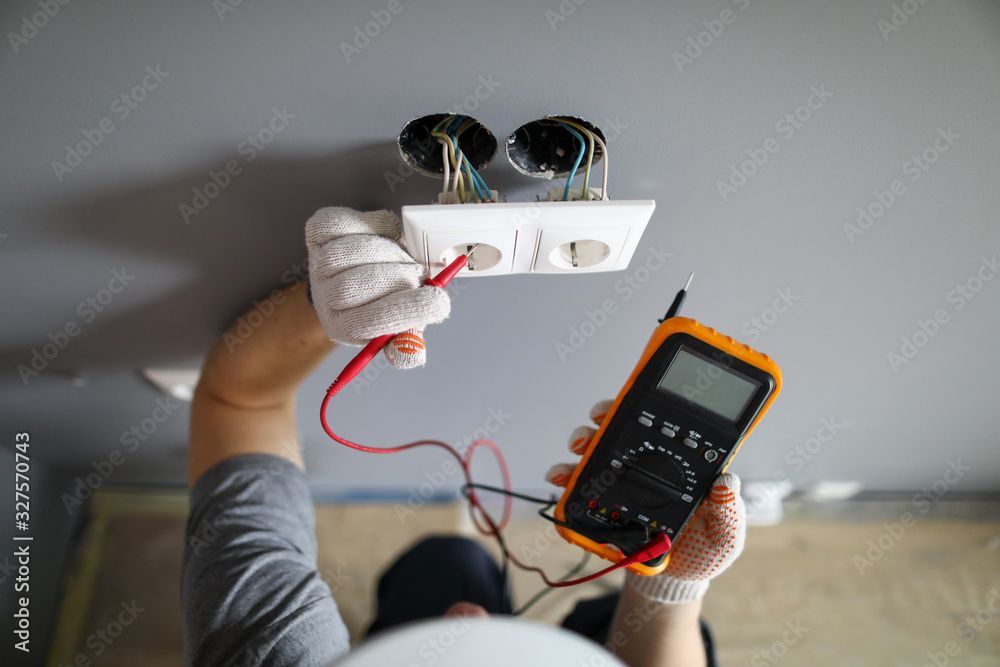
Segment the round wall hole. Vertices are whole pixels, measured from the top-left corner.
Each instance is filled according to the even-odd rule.
[[[475,272],[488,270],[498,266],[503,256],[499,249],[489,244],[479,243],[463,271]],[[441,262],[446,266],[456,259],[460,254],[468,254],[476,244],[471,242],[466,244],[459,244],[448,249],[441,255]]]
[[[448,117],[455,119],[452,123],[447,123],[441,128],[447,131],[451,127],[457,132],[466,119],[471,122],[458,136],[459,147],[475,168],[480,171],[487,165],[496,153],[498,144],[494,135],[476,119],[466,116],[439,113],[425,116],[412,120],[404,126],[398,138],[398,146],[404,162],[415,170],[427,176],[441,177],[444,173],[442,146],[438,138],[431,135],[432,130]]]
[[[520,172],[530,176],[549,179],[568,175],[579,155],[580,145],[575,136],[563,125],[553,118],[548,117],[525,123],[507,138],[506,153],[511,164]],[[598,127],[582,119],[571,116],[562,116],[586,128],[604,140],[605,136]],[[601,147],[595,142],[593,163],[595,164],[604,156]]]
[[[549,258],[550,262],[555,266],[566,269],[583,268],[591,267],[601,263],[609,257],[611,251],[609,246],[601,241],[593,240],[578,240],[565,243],[553,249]]]

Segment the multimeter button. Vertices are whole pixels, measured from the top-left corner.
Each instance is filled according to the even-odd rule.
[[[637,420],[639,424],[644,426],[649,427],[653,425],[653,420],[645,416],[639,416]]]
[[[612,459],[610,463],[611,467],[612,467],[616,469],[621,469],[623,466],[622,462],[616,459]]]
[[[691,438],[684,438],[683,442],[686,446],[693,449],[697,449],[699,445],[697,441],[696,441]]]
[[[709,462],[713,462],[717,460],[718,456],[718,452],[711,450],[707,450],[704,455],[705,459]]]
[[[672,438],[676,436],[676,431],[664,425],[659,431],[668,438]]]

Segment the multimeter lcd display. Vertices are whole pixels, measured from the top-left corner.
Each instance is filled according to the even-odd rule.
[[[679,396],[732,422],[736,422],[761,384],[738,374],[694,352],[685,346],[681,346],[657,386],[659,390]]]

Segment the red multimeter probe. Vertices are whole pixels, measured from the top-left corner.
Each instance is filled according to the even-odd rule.
[[[442,440],[423,440],[392,447],[369,447],[334,434],[326,418],[329,403],[395,336],[391,334],[374,338],[348,363],[330,386],[321,404],[321,424],[330,438],[346,446],[369,453],[394,453],[421,446],[441,447],[457,460],[465,477],[471,517],[481,533],[495,537],[505,557],[521,568],[538,573],[549,587],[571,586],[592,580],[623,567],[645,575],[660,573],[666,566],[669,550],[718,474],[723,471],[780,390],[781,372],[770,358],[688,318],[676,317],[690,284],[690,277],[650,340],[640,360],[584,454],[555,510],[557,529],[566,540],[613,562],[609,567],[579,579],[552,581],[542,569],[522,563],[508,550],[500,532],[509,519],[512,495],[509,475],[502,453],[494,442],[484,439],[473,442],[463,455]],[[476,497],[470,473],[471,456],[480,445],[489,448],[497,460],[503,482],[504,503],[500,520],[495,522]],[[425,284],[444,288],[467,263],[475,248],[457,258]]]

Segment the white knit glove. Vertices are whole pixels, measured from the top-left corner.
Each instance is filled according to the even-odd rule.
[[[443,321],[450,314],[450,300],[445,290],[423,284],[426,276],[424,267],[413,259],[398,242],[401,235],[401,226],[396,214],[386,210],[363,212],[341,207],[327,207],[319,210],[307,221],[305,233],[313,304],[325,332],[334,341],[350,345],[363,345],[373,338],[385,334],[399,334],[384,350],[392,366],[403,368],[422,366],[427,359],[422,333],[425,326]]]
[[[723,473],[717,479],[710,492],[672,547],[668,565],[661,574],[654,576],[641,576],[628,571],[625,584],[648,599],[665,603],[679,603],[692,601],[703,597],[713,579],[727,569],[742,552],[746,533],[745,505],[740,495],[740,480],[734,473]],[[574,431],[568,446],[573,453],[583,455],[597,429],[582,425]],[[575,464],[557,464],[548,471],[546,478],[550,483],[564,487],[569,483]],[[592,408],[590,417],[598,426],[602,422],[611,406],[612,401],[602,401]]]

